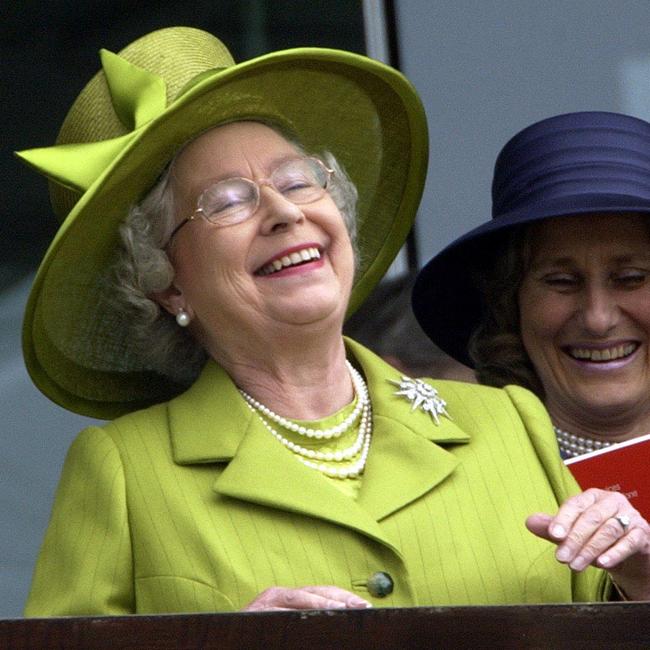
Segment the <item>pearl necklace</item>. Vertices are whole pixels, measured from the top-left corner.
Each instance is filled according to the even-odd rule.
[[[353,446],[345,450],[334,452],[320,452],[299,447],[282,437],[263,417],[258,411],[257,415],[269,432],[285,446],[295,453],[297,459],[310,468],[315,469],[333,478],[341,478],[356,477],[360,475],[365,467],[371,440],[371,426],[370,407],[368,404],[363,412],[359,430],[359,435]],[[360,448],[361,453],[358,459],[351,464],[344,467],[334,467],[304,458],[302,452],[308,453],[310,458],[335,462],[340,462],[348,460],[358,453]]]
[[[241,388],[239,391],[249,405],[284,428],[304,436],[317,439],[324,439],[338,438],[349,429],[358,417],[367,399],[367,389],[362,377],[354,367],[346,359],[346,364],[350,373],[354,388],[358,399],[354,409],[344,421],[334,427],[323,430],[308,428],[297,424],[279,415],[255,399]]]
[[[297,459],[310,468],[315,469],[330,477],[339,479],[357,477],[362,473],[367,461],[372,434],[372,423],[370,401],[366,384],[360,374],[346,361],[357,396],[357,403],[351,414],[341,424],[326,430],[309,429],[298,425],[278,415],[240,389],[249,409],[257,415],[267,430],[284,446],[294,453]],[[286,428],[305,437],[321,439],[337,438],[350,428],[360,412],[359,432],[355,441],[350,447],[332,452],[324,452],[303,447],[282,436],[264,417],[266,415]],[[344,467],[334,467],[314,461],[319,460],[336,463],[350,460],[359,454],[359,456],[353,463]]]
[[[338,468],[325,465],[321,463],[316,463],[303,458],[299,456],[296,457],[307,466],[317,470],[332,478],[354,478],[360,476],[366,464],[372,435],[371,432],[371,425],[370,410],[368,407],[368,413],[363,415],[360,430],[364,430],[364,437],[363,448],[360,457],[352,464],[346,467]]]
[[[611,446],[612,443],[608,441],[597,440],[590,438],[572,434],[557,427],[553,426],[554,431],[562,454],[569,457],[575,457],[597,450]]]
[[[334,462],[338,462],[349,459],[357,455],[362,448],[365,437],[365,431],[364,422],[368,420],[369,404],[365,405],[362,414],[362,419],[359,428],[359,432],[355,441],[351,446],[345,449],[332,452],[324,452],[303,447],[289,440],[283,436],[251,406],[247,404],[248,408],[256,413],[268,431],[286,447],[296,454],[305,458]]]

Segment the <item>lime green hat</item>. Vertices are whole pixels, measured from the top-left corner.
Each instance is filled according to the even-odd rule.
[[[81,91],[63,123],[56,146],[19,152],[17,156],[49,178],[52,206],[62,223],[38,270],[26,308],[23,329],[23,350],[27,368],[36,386],[52,400],[73,412],[107,419],[172,397],[186,388],[146,367],[130,339],[128,318],[116,308],[105,279],[118,242],[118,226],[132,205],[141,200],[182,145],[215,125],[239,119],[262,119],[287,127],[309,151],[330,150],[343,165],[358,189],[358,241],[360,265],[351,296],[350,312],[359,306],[390,265],[410,230],[422,192],[427,163],[428,139],[424,110],[413,86],[396,70],[364,56],[332,49],[300,48],[276,52],[236,64],[225,46],[216,37],[195,28],[171,27],[147,34],[116,54],[101,50],[102,68]]]

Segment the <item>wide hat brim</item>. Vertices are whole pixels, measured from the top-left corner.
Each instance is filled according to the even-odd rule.
[[[138,367],[124,315],[115,309],[105,283],[105,271],[114,256],[118,227],[130,206],[139,201],[183,144],[216,124],[248,118],[261,118],[290,128],[310,153],[331,150],[344,167],[359,190],[358,221],[359,270],[352,291],[349,313],[358,307],[387,270],[408,235],[419,203],[426,173],[428,142],[425,114],[414,88],[399,72],[376,61],[353,53],[316,48],[299,48],[266,55],[208,74],[157,118],[146,124],[80,198],[61,226],[39,267],[27,304],[23,329],[23,350],[28,372],[39,389],[55,402],[72,411],[93,417],[110,418],[171,398],[186,388],[144,367]]]
[[[456,360],[470,367],[475,366],[468,353],[469,340],[480,322],[485,309],[484,299],[476,284],[477,277],[489,273],[500,255],[504,253],[509,234],[516,228],[551,218],[568,217],[584,214],[599,215],[618,213],[650,214],[650,199],[620,194],[595,193],[564,196],[556,200],[540,201],[536,202],[533,209],[514,210],[482,224],[461,236],[432,258],[421,270],[414,285],[412,296],[413,309],[420,326],[436,345]]]

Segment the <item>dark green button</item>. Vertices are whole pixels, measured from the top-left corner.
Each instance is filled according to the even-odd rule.
[[[367,587],[370,594],[376,597],[382,598],[393,592],[394,584],[392,577],[387,572],[376,572],[367,580]]]

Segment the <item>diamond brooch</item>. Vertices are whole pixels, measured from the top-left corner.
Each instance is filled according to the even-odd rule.
[[[438,396],[438,392],[434,387],[419,379],[413,379],[406,376],[402,376],[400,381],[387,380],[400,388],[393,394],[404,397],[412,403],[411,411],[415,410],[419,408],[425,412],[429,413],[437,425],[439,425],[439,416],[444,415],[451,419],[446,409],[446,403],[442,398]]]

